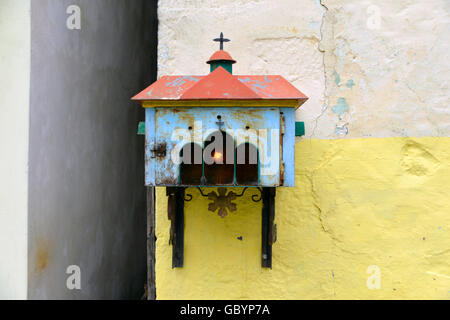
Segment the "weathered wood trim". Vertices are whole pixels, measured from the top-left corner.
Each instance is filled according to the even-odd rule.
[[[275,212],[275,199],[276,189],[271,187],[267,188],[263,188],[262,196],[263,200],[262,217],[262,253],[261,257],[262,261],[262,268],[272,268],[272,246],[276,239],[276,229],[274,224]]]
[[[155,187],[148,187],[147,190],[147,293],[148,291],[147,298],[149,300],[156,300],[156,281],[155,274],[156,252],[156,245],[155,226],[156,228],[155,219]]]
[[[166,187],[166,193],[168,197],[168,217],[171,221],[170,238],[169,242],[172,246],[172,268],[183,268],[184,252],[184,206],[185,188],[181,187]]]
[[[153,100],[141,101],[141,103],[144,108],[167,107],[288,107],[297,108],[301,106],[307,99],[301,100],[290,99],[264,100],[235,100],[232,99],[228,100]]]
[[[176,188],[176,194],[175,196],[176,200],[175,223],[175,242],[173,248],[173,268],[182,268],[184,259],[184,204],[185,188]]]

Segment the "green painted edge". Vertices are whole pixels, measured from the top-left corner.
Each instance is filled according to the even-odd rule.
[[[145,130],[146,132],[145,128],[146,130],[145,122],[139,122],[137,133],[139,135],[145,135]]]
[[[233,70],[232,63],[228,61],[220,61],[218,62],[214,62],[210,64],[210,72],[212,72],[220,66],[222,67],[231,74],[232,74],[232,68]]]
[[[305,134],[305,126],[304,122],[296,122],[295,125],[295,136],[304,136]]]

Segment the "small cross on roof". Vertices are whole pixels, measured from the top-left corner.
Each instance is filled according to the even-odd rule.
[[[223,33],[221,31],[220,36],[220,38],[217,38],[212,41],[219,42],[220,42],[220,50],[223,50],[223,43],[225,42],[229,42],[230,40],[223,37]]]

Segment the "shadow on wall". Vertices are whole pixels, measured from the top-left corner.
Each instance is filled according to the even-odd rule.
[[[144,119],[143,109],[129,100],[132,94],[156,79],[157,20],[156,1],[137,0],[133,1],[42,0],[31,2],[31,69],[28,232],[28,298],[36,299],[141,299],[146,281],[146,196],[144,184],[144,140],[136,134],[138,123]],[[79,266],[81,280],[80,289],[69,290],[66,281],[72,275],[65,273],[70,266]]]

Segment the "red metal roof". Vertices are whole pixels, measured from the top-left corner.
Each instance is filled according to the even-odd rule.
[[[231,61],[233,65],[236,61],[232,59],[231,55],[227,52],[223,50],[219,50],[215,52],[207,62],[209,64],[213,62],[214,61]]]
[[[181,97],[181,99],[193,100],[196,99],[260,99],[260,96],[247,86],[241,82],[222,67],[219,67],[202,79],[195,85],[184,93]]]
[[[263,99],[270,100],[292,99],[301,101],[305,101],[309,98],[305,95],[280,75],[265,75],[261,76],[243,75],[232,75],[220,66],[211,73],[205,76],[165,76],[161,78],[131,99],[139,101],[154,100],[215,100],[226,100],[231,99],[242,100],[246,99],[253,100]]]
[[[205,76],[163,76],[158,80],[151,85],[140,93],[132,98],[134,100],[139,100],[143,101],[148,100],[177,100],[189,89],[201,80]]]

